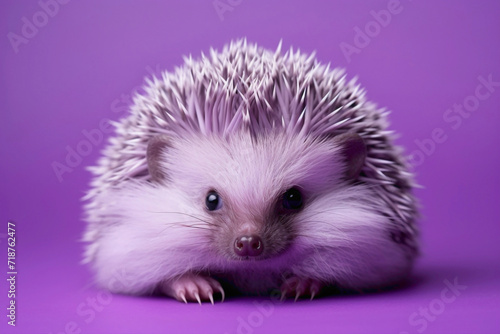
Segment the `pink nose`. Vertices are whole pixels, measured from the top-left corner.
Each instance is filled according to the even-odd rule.
[[[244,236],[238,237],[235,241],[234,246],[234,250],[236,254],[242,257],[254,257],[262,254],[263,250],[263,243],[261,237],[254,235],[249,236]]]

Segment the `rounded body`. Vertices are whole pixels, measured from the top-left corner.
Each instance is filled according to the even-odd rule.
[[[365,99],[364,91],[352,80],[347,82],[342,71],[319,63],[312,57],[290,50],[284,55],[238,41],[199,60],[187,59],[183,67],[149,80],[144,94],[136,96],[129,116],[121,121],[93,172],[95,176],[87,196],[86,217],[88,225],[84,240],[88,243],[84,259],[95,268],[98,283],[113,291],[127,293],[149,293],[166,283],[169,293],[182,276],[201,275],[225,282],[244,293],[267,293],[283,285],[291,277],[316,284],[356,290],[378,288],[397,283],[408,275],[418,251],[416,216],[416,201],[411,192],[413,181],[398,147],[394,146],[384,111]]]

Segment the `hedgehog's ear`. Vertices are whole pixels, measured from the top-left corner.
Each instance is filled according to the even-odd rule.
[[[345,165],[346,163],[345,177],[350,180],[358,177],[364,164],[366,157],[367,151],[366,146],[364,141],[358,134],[354,133],[343,133],[332,138],[340,148],[340,151],[344,159]]]
[[[150,139],[148,143],[146,156],[147,160],[148,168],[149,173],[153,182],[159,182],[163,181],[168,177],[165,173],[163,168],[161,167],[162,153],[167,150],[171,146],[171,142],[169,137],[165,135],[158,135]]]

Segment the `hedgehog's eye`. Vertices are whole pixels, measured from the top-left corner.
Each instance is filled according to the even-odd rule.
[[[302,194],[301,194],[300,190],[295,187],[293,187],[289,189],[283,194],[282,204],[285,209],[290,210],[297,210],[301,208],[303,204]]]
[[[217,192],[212,190],[213,191],[209,191],[206,197],[206,206],[209,211],[212,211],[220,209],[222,206],[222,200]]]

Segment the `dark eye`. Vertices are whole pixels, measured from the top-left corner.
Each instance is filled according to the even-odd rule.
[[[222,201],[218,193],[214,191],[209,191],[206,197],[206,206],[209,211],[212,211],[220,209],[222,206]]]
[[[283,196],[283,201],[282,203],[284,208],[288,210],[297,210],[301,208],[303,204],[302,194],[301,194],[300,190],[295,187],[292,187],[285,192]]]

